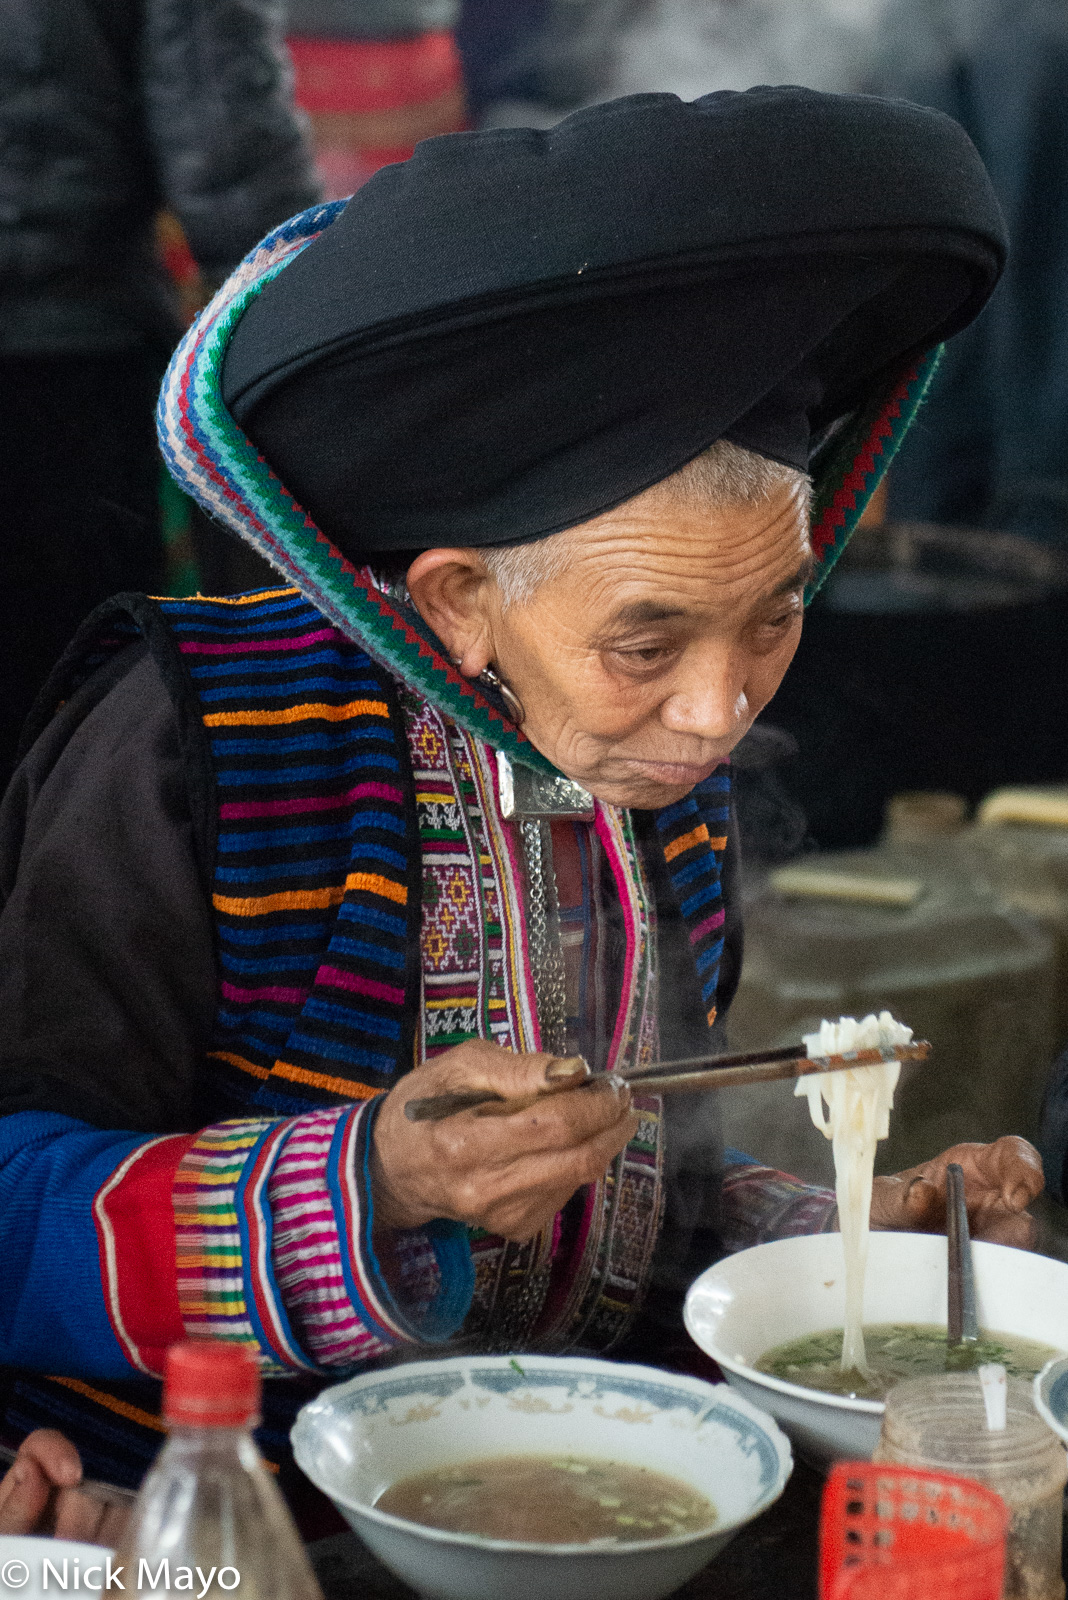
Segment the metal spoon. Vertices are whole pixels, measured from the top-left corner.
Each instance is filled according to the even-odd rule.
[[[948,1268],[947,1346],[948,1353],[957,1352],[955,1359],[947,1358],[947,1366],[967,1366],[971,1352],[966,1348],[978,1344],[979,1333],[973,1263],[962,1166],[951,1162],[946,1169],[946,1185]]]

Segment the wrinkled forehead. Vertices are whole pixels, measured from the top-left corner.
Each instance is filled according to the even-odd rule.
[[[710,508],[673,494],[649,493],[584,524],[536,544],[493,555],[483,552],[492,575],[503,579],[505,588],[517,586],[555,612],[584,613],[591,627],[613,626],[638,628],[804,591],[817,571],[808,536],[807,493],[803,483],[782,487],[762,501]]]

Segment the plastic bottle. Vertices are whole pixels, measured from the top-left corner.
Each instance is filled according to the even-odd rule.
[[[296,1526],[249,1432],[258,1419],[261,1383],[255,1359],[245,1347],[209,1341],[188,1341],[170,1348],[166,1361],[163,1412],[169,1436],[141,1488],[126,1533],[111,1565],[111,1593],[130,1600],[173,1595],[195,1600],[323,1600]]]
[[[887,1398],[881,1437],[872,1461],[931,1469],[973,1479],[999,1494],[1010,1512],[1003,1600],[1063,1600],[1065,1590],[1061,1569],[1063,1495],[1068,1472],[1064,1447],[1035,1411],[1029,1384],[1015,1377],[1008,1380],[1005,1428],[989,1428],[980,1381],[975,1372],[910,1379],[892,1388]]]

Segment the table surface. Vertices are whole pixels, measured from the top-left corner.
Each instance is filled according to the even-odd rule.
[[[816,1600],[816,1567],[817,1533],[822,1478],[802,1463],[797,1463],[783,1496],[768,1512],[740,1532],[709,1566],[678,1591],[676,1600],[785,1600]],[[414,1600],[414,1592],[385,1569],[352,1533],[322,1540],[311,1550],[325,1600]]]

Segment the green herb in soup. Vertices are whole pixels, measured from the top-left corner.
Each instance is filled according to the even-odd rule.
[[[947,1349],[945,1326],[913,1324],[865,1325],[864,1338],[869,1374],[841,1370],[842,1329],[828,1330],[768,1349],[755,1364],[759,1371],[802,1386],[841,1395],[881,1400],[895,1383],[909,1377],[970,1369],[987,1362],[1001,1362],[1011,1376],[1033,1377],[1049,1359],[1063,1353],[1045,1344],[1013,1335],[982,1332],[978,1343]]]
[[[579,1456],[516,1455],[473,1460],[406,1477],[386,1489],[375,1503],[378,1509],[434,1528],[491,1539],[558,1544],[649,1541],[703,1530],[715,1525],[717,1514],[712,1503],[681,1480],[641,1467]]]

